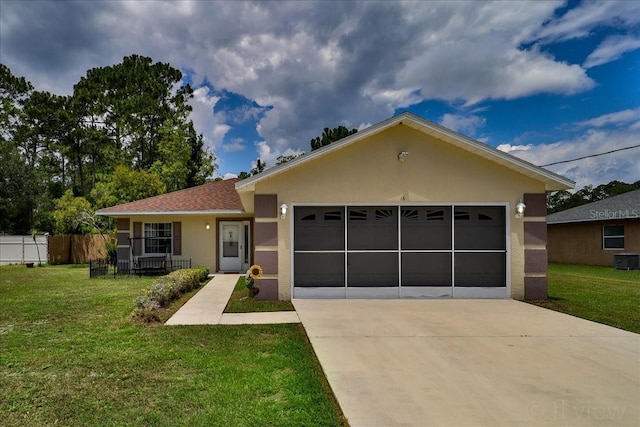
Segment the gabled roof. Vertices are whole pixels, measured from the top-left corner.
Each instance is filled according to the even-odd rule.
[[[605,199],[551,214],[547,216],[547,224],[554,224],[610,220],[633,219],[640,219],[640,189]]]
[[[213,182],[148,198],[103,209],[97,211],[97,215],[112,216],[158,214],[185,214],[189,215],[204,214],[244,213],[244,209],[235,187],[238,178]]]
[[[544,183],[546,191],[553,191],[573,188],[574,182],[562,176],[513,156],[488,145],[434,123],[409,112],[404,112],[317,150],[312,151],[284,164],[272,168],[236,183],[237,191],[252,190],[255,184],[270,177],[301,165],[323,155],[340,149],[399,124],[405,125],[482,157]]]

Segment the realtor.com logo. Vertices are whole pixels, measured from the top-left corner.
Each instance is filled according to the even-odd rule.
[[[627,209],[611,210],[607,209],[603,210],[597,210],[591,209],[590,214],[592,219],[629,219],[640,218],[640,210],[636,209]]]

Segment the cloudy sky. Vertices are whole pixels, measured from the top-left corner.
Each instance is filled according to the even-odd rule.
[[[640,144],[640,1],[567,2],[559,1],[440,2],[330,1],[253,2],[215,1],[26,1],[0,0],[0,60],[17,75],[26,77],[38,89],[67,95],[89,68],[118,64],[125,55],[140,54],[179,68],[195,89],[193,121],[218,159],[218,175],[228,176],[249,170],[257,157],[272,165],[278,155],[308,151],[310,139],[320,134],[324,127],[344,126],[362,128],[407,110],[539,165],[600,153]],[[618,180],[633,182],[640,179],[640,147],[612,154],[548,167],[578,182],[576,188]]]

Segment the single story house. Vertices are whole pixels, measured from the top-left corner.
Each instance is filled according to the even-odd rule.
[[[547,219],[548,229],[548,253],[550,262],[608,266],[614,266],[614,256],[623,253],[640,253],[640,190],[636,190],[602,200],[548,215]]]
[[[195,265],[206,265],[214,272],[244,272],[253,263],[263,266],[260,299],[320,298],[500,298],[533,299],[547,298],[546,192],[572,188],[573,181],[405,111],[346,138],[245,179],[220,181],[100,210],[98,214],[117,218],[119,258],[127,259],[169,251],[174,258],[190,257]]]

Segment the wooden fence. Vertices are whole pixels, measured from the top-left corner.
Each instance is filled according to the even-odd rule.
[[[107,250],[105,244],[105,238],[107,241],[114,240],[111,236],[95,234],[87,235],[65,235],[49,236],[49,242],[48,246],[49,250],[49,262],[52,264],[85,264],[94,259],[101,259],[107,257]]]

